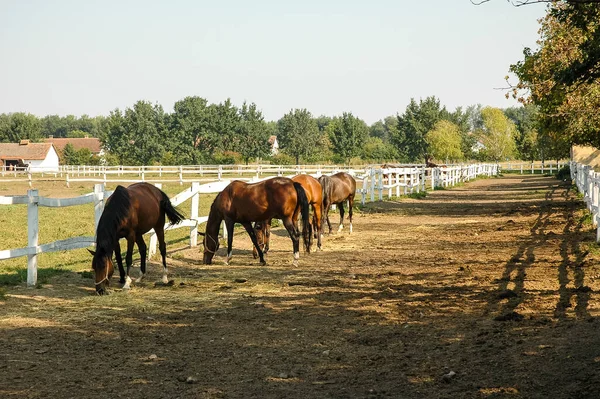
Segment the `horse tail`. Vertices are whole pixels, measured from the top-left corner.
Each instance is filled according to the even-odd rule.
[[[171,203],[170,199],[168,197],[165,193],[161,191],[162,198],[160,202],[161,208],[165,213],[171,224],[177,224],[181,222],[186,217],[178,211]]]
[[[309,204],[306,193],[304,189],[300,183],[294,182],[294,186],[296,190],[298,200],[296,209],[300,208],[303,227],[302,228],[302,233],[304,245],[307,252],[310,252],[310,238],[311,236],[309,228],[310,227],[309,214]]]

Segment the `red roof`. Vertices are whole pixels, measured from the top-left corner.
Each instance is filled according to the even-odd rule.
[[[54,144],[55,148],[62,152],[67,144],[71,144],[75,150],[79,150],[85,148],[89,149],[92,154],[98,154],[102,149],[101,141],[97,138],[49,138],[44,140],[45,143],[50,143]]]
[[[0,160],[44,160],[53,144],[50,143],[28,143],[23,145],[18,143],[0,143]]]

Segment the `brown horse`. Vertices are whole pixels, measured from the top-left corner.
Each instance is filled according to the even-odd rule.
[[[157,236],[163,265],[163,282],[167,284],[166,247],[164,239],[165,214],[173,225],[183,221],[184,216],[173,207],[167,195],[155,186],[147,183],[135,183],[126,188],[119,185],[107,200],[106,205],[99,221],[96,234],[96,251],[90,251],[93,256],[92,267],[95,272],[95,284],[97,293],[101,295],[105,293],[114,270],[112,255],[114,251],[120,274],[120,283],[124,284],[123,289],[130,288],[131,279],[129,274],[132,263],[133,245],[137,243],[141,259],[139,282],[143,277],[146,270],[146,254],[147,248],[142,235],[153,228]],[[127,238],[127,251],[126,258],[127,272],[123,269],[119,238]]]
[[[233,181],[216,197],[211,207],[204,236],[204,264],[211,264],[214,255],[219,246],[218,239],[219,225],[223,219],[227,228],[228,240],[227,259],[225,264],[228,264],[232,256],[233,231],[235,223],[240,223],[245,228],[257,250],[261,265],[266,264],[262,251],[258,245],[252,222],[268,220],[272,218],[282,219],[292,241],[294,256],[293,264],[297,265],[299,257],[299,233],[293,221],[294,214],[300,210],[303,222],[302,234],[305,244],[309,237],[309,208],[305,191],[301,185],[285,177],[277,177],[260,182],[251,184],[240,181]]]
[[[312,232],[314,231],[314,236],[317,240],[317,247],[321,250],[322,222],[322,212],[323,200],[322,187],[318,180],[309,175],[301,174],[291,178],[292,181],[300,183],[305,190],[309,204],[313,210],[313,219],[310,228],[308,245],[305,245],[306,252],[310,252]],[[265,254],[269,249],[270,236],[271,220],[256,222],[254,227],[259,245]],[[298,214],[296,211],[293,218],[294,224],[297,224]],[[256,248],[253,248],[253,254],[256,259],[258,253]]]
[[[350,233],[352,233],[352,225],[353,205],[356,189],[356,181],[352,176],[344,172],[340,172],[330,176],[323,175],[318,178],[323,188],[323,219],[327,222],[329,230],[329,234],[331,234],[331,224],[328,215],[330,208],[332,204],[338,204],[340,211],[340,222],[338,232],[342,231],[344,218],[344,202],[348,199],[349,213]]]

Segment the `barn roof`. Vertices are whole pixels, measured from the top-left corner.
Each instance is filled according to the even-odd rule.
[[[79,150],[85,148],[89,149],[93,154],[101,153],[102,146],[100,140],[97,138],[48,138],[43,141],[46,143],[53,143],[56,149],[62,151],[67,144],[71,144],[75,150]]]
[[[44,160],[53,144],[49,143],[30,143],[28,142],[24,144],[14,143],[0,143],[0,160],[21,160]]]

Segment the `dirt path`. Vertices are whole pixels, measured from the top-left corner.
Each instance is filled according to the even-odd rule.
[[[292,268],[291,242],[276,228],[266,268],[251,258],[249,241],[242,233],[235,235],[232,266],[224,266],[221,252],[212,266],[201,265],[198,248],[175,251],[169,260],[175,283],[172,287],[155,287],[153,281],[160,279],[160,268],[150,266],[151,278],[126,293],[116,288],[110,297],[94,297],[92,281],[76,274],[62,275],[40,289],[13,288],[0,303],[0,398],[33,398],[132,397],[151,398],[597,398],[600,391],[600,330],[597,319],[600,309],[596,293],[600,288],[600,258],[590,224],[585,224],[581,201],[563,184],[551,177],[512,176],[477,181],[453,190],[436,191],[424,199],[377,203],[355,214],[354,234],[342,233],[325,238],[323,252],[302,256],[299,268]]]

